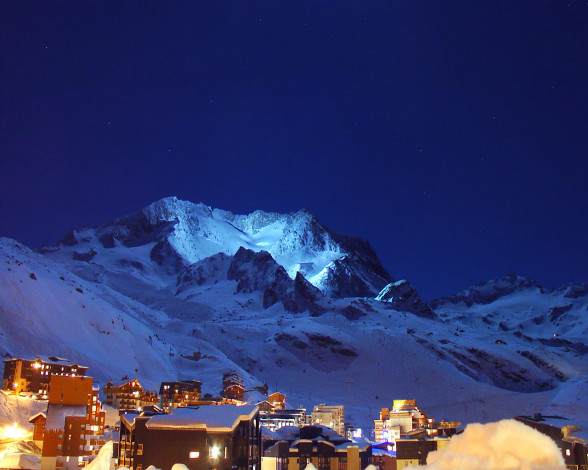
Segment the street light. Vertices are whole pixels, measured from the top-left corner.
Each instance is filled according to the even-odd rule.
[[[210,458],[212,459],[216,459],[219,457],[220,453],[220,448],[217,446],[213,446],[211,447],[210,448]]]

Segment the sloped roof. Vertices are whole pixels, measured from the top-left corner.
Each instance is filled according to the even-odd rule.
[[[29,422],[32,423],[37,419],[41,417],[45,418],[47,417],[45,412],[40,412],[30,417]]]
[[[231,432],[241,420],[248,420],[254,415],[258,408],[254,405],[237,406],[235,405],[205,405],[198,408],[187,407],[173,409],[170,414],[155,415],[147,421],[146,426],[149,429],[200,429],[213,430],[221,432]]]
[[[65,417],[85,417],[87,413],[87,405],[49,405],[47,413],[47,420],[45,425],[45,429],[59,430],[63,430],[65,425]]]

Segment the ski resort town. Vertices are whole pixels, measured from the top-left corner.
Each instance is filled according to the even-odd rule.
[[[275,391],[271,394],[267,384],[247,391],[236,371],[224,371],[220,395],[202,394],[202,382],[195,380],[162,382],[158,392],[145,390],[137,379],[126,376],[117,382],[109,381],[101,389],[88,374],[88,368],[59,357],[5,358],[1,396],[6,404],[32,410],[27,422],[1,423],[0,469],[4,469],[69,470],[88,466],[95,460],[104,460],[109,468],[126,467],[133,470],[170,469],[178,463],[192,470],[303,470],[307,468],[322,470],[361,470],[371,465],[380,470],[393,470],[426,464],[428,453],[446,448],[453,436],[464,431],[460,422],[437,421],[419,408],[415,400],[393,400],[391,408],[382,408],[371,430],[357,429],[345,419],[344,405],[316,404],[308,415],[305,408],[288,408],[285,394]],[[550,437],[560,449],[567,469],[587,470],[588,448],[586,430],[563,417],[534,415],[514,417],[519,421]],[[113,442],[105,458],[97,457],[107,442]],[[113,417],[110,424],[106,418],[108,409]]]

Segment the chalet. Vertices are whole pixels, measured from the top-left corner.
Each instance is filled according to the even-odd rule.
[[[223,387],[222,396],[227,399],[241,401],[243,401],[244,397],[245,389],[242,378],[234,371],[228,371],[223,374]]]
[[[160,389],[161,405],[165,408],[174,408],[180,406],[191,406],[200,404],[202,381],[188,380],[185,381],[161,382]]]
[[[273,412],[274,408],[272,404],[269,401],[266,400],[256,403],[259,409],[261,414],[267,415],[269,413]]]
[[[268,396],[268,400],[272,405],[274,410],[282,410],[286,408],[286,395],[283,394],[279,392],[274,392]]]
[[[81,366],[66,359],[54,356],[48,357],[37,357],[34,359],[13,358],[4,360],[4,369],[2,385],[2,389],[6,391],[10,391],[16,394],[26,393],[43,398],[47,398],[49,383],[52,375],[73,376],[85,376],[87,372],[87,367]]]
[[[145,470],[151,465],[163,470],[170,470],[175,463],[185,464],[189,470],[208,470],[212,468],[219,470],[259,470],[261,466],[261,438],[258,408],[253,405],[237,406],[233,405],[217,406],[204,405],[199,407],[172,408],[169,414],[145,412],[138,414],[122,414],[119,442],[115,449],[118,465],[123,465],[133,470]]]
[[[143,390],[143,388],[136,378],[117,383],[109,382],[102,388],[105,395],[105,404],[111,406],[120,411],[140,410],[143,406],[150,405],[156,405],[160,402],[156,392],[152,392],[147,390]]]
[[[224,388],[223,393],[223,397],[232,400],[243,401],[244,397],[245,389],[243,385],[239,384],[231,384]]]
[[[560,416],[544,416],[539,413],[532,416],[515,416],[515,420],[527,425],[548,436],[555,442],[561,451],[567,468],[588,468],[588,422],[579,423]]]
[[[360,470],[368,466],[372,461],[371,446],[367,441],[353,442],[339,435],[331,429],[324,426],[311,425],[300,428],[284,427],[274,432],[263,430],[263,441],[264,455],[262,470],[305,470],[310,463],[319,470]]]
[[[58,469],[71,470],[86,466],[89,462],[95,458],[104,443],[104,428],[105,414],[98,399],[99,388],[93,386],[93,379],[89,377],[79,377],[52,375],[50,383],[48,401],[48,405],[43,433],[43,442],[41,462],[41,470],[49,470]]]
[[[42,448],[43,437],[46,421],[46,413],[40,412],[30,417],[29,421],[33,426],[33,440],[38,447]]]

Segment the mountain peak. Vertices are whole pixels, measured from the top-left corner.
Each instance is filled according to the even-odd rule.
[[[435,308],[443,304],[464,302],[468,307],[474,304],[488,304],[493,302],[499,298],[517,291],[528,289],[541,289],[541,286],[534,280],[512,273],[508,273],[503,277],[479,283],[459,293],[449,297],[443,297],[432,301],[430,305]]]
[[[118,246],[133,248],[143,247],[150,250],[148,258],[119,261],[126,266],[154,264],[168,275],[177,275],[190,265],[219,253],[234,255],[241,248],[256,252],[267,251],[293,280],[299,272],[312,284],[328,295],[336,297],[375,296],[391,279],[368,243],[360,239],[335,234],[328,229],[306,208],[286,215],[257,210],[249,214],[241,215],[206,205],[183,200],[170,196],[154,202],[140,211],[94,228],[74,230],[58,243],[44,251],[69,253],[70,259],[83,260],[97,264],[112,262],[112,255],[107,255],[107,251]]]

